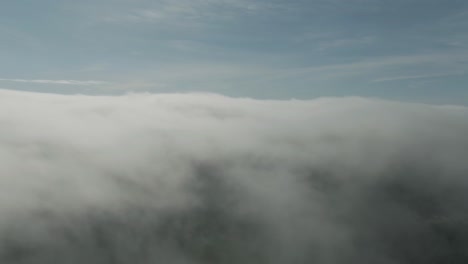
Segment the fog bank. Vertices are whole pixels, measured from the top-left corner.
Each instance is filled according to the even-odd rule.
[[[333,264],[468,263],[468,108],[460,106],[434,106],[355,97],[278,101],[231,98],[213,94],[132,94],[121,96],[54,95],[0,90],[0,263],[11,264],[87,263],[92,264],[134,263],[139,264],[241,264]]]

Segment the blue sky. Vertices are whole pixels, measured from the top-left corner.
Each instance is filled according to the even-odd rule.
[[[204,91],[244,97],[286,99],[291,98],[306,99],[321,96],[369,96],[401,100],[448,104],[468,104],[468,1],[463,0],[275,0],[42,0],[11,0],[1,2],[0,15],[0,88],[59,93],[115,94],[130,92],[173,92]]]

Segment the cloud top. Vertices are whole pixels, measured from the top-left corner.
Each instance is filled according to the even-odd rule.
[[[363,98],[325,98],[307,101],[274,101],[233,98],[212,94],[132,94],[121,96],[52,95],[0,90],[0,258],[2,263],[155,263],[284,263],[422,263],[439,262],[464,263],[468,258],[464,251],[468,243],[467,187],[468,129],[468,108],[405,103]]]

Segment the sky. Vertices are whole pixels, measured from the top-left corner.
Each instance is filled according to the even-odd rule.
[[[308,99],[325,96],[359,96],[441,104],[468,104],[468,0],[281,0],[77,0],[4,0],[0,9],[0,88],[69,94],[119,94],[138,92],[164,93],[183,92],[208,92],[237,97],[249,97],[263,99]]]

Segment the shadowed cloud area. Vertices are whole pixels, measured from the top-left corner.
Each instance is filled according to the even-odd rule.
[[[370,263],[389,264],[468,263],[468,112],[467,107],[414,104],[356,97],[277,101],[231,98],[213,94],[133,94],[118,96],[56,95],[0,90],[0,263],[11,264],[122,264],[132,263],[203,264],[339,264]]]

